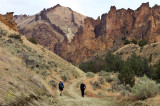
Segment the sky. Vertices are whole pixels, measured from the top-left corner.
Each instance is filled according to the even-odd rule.
[[[4,14],[7,12],[14,12],[14,15],[18,15],[22,14],[33,15],[37,13],[38,13],[45,8],[49,8],[55,6],[53,5],[59,4],[63,6],[69,7],[73,10],[86,16],[92,17],[96,19],[97,17],[102,15],[103,13],[107,13],[110,9],[111,6],[116,6],[117,9],[125,8],[126,9],[130,8],[134,10],[136,9],[143,3],[149,2],[151,7],[155,5],[156,4],[160,5],[160,0],[2,0],[0,4],[0,14]]]

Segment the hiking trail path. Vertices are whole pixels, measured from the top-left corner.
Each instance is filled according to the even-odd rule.
[[[80,96],[82,95],[81,94],[80,90],[77,90],[77,86],[76,88],[78,82],[82,82],[80,81],[85,80],[85,77],[83,77],[76,79],[72,80],[64,85],[65,86],[63,94],[63,96],[59,96],[60,92],[59,93],[59,89],[57,89],[57,93],[58,97],[57,95],[56,99],[58,102],[57,106],[120,106],[120,104],[113,100],[114,99],[109,97],[107,98],[97,98],[89,97],[85,96],[84,98]]]

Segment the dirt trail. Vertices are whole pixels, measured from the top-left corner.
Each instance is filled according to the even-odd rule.
[[[85,98],[81,97],[81,95],[80,90],[79,92],[76,88],[77,84],[77,82],[79,82],[85,79],[85,77],[81,77],[83,78],[80,78],[73,80],[70,82],[66,84],[65,85],[65,90],[63,94],[63,96],[57,96],[57,98],[56,98],[58,102],[57,106],[119,106],[121,105],[112,99],[114,98],[108,98],[110,97],[103,99],[99,98],[83,97]],[[59,92],[57,89],[57,93],[59,94]]]

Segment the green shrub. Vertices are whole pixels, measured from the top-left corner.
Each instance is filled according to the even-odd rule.
[[[57,87],[57,82],[56,81],[52,79],[52,80],[49,81],[48,84],[53,86],[54,88]]]
[[[46,71],[42,71],[42,73],[41,74],[46,77],[46,76],[51,75]]]
[[[7,31],[0,28],[0,36],[4,36],[7,35],[8,32]]]
[[[129,40],[125,40],[124,43],[124,45],[126,45],[130,44],[130,41]]]
[[[80,64],[79,67],[81,69],[85,72],[91,72],[89,71],[96,73],[100,71],[101,70],[106,70],[105,59],[101,57],[97,57],[94,61],[90,61],[86,62]]]
[[[118,77],[122,84],[127,85],[125,84],[130,84],[128,85],[133,86],[135,81],[134,77],[135,75],[134,76],[134,72],[128,65],[127,63],[126,65],[124,65]]]
[[[113,81],[113,78],[110,74],[109,76],[105,76],[105,80],[110,83],[111,82]]]
[[[103,70],[102,69],[99,73],[98,71],[98,76],[104,76],[107,72]]]
[[[126,86],[122,84],[116,84],[114,88],[114,90],[119,91],[126,90]]]
[[[105,58],[105,62],[106,68],[105,66],[106,71],[111,72],[118,72],[122,69],[124,62],[119,55],[114,55],[109,51],[106,56]]]
[[[149,58],[149,62],[153,61],[152,60],[152,54],[150,54]]]
[[[67,81],[69,76],[67,73],[63,73],[62,72],[61,77],[63,81]]]
[[[138,56],[134,53],[133,53],[130,58],[126,61],[126,65],[130,68],[127,70],[132,70],[135,75],[139,77],[141,77],[145,75],[149,76],[150,78],[151,76],[152,70],[153,70],[151,66],[150,67],[149,62],[146,58],[139,56]]]
[[[97,95],[101,97],[105,97],[105,94],[101,92],[97,92],[99,93]]]
[[[7,37],[16,39],[21,40],[21,35],[17,34],[11,34]]]
[[[92,78],[96,75],[92,72],[87,72],[86,75],[86,77],[91,78]]]
[[[121,93],[122,96],[129,96],[129,93],[131,93],[127,90],[122,90]]]
[[[148,41],[144,39],[140,41],[138,42],[140,43],[138,43],[140,47],[142,47],[148,44]]]
[[[29,39],[27,40],[34,44],[37,44],[37,40],[33,37],[31,37],[26,39]]]
[[[94,81],[96,82],[91,82],[90,80],[91,85],[93,86],[93,90],[101,89],[101,87],[99,83],[100,82]]]
[[[104,78],[102,77],[101,76],[98,80],[100,84],[104,84]]]
[[[72,74],[74,78],[78,78],[79,75],[77,71],[73,70],[72,69],[71,74]]]
[[[111,88],[107,88],[106,87],[105,91],[109,92],[113,90]]]
[[[157,83],[156,85],[156,82],[152,80],[145,76],[143,78],[142,76],[134,86],[133,85],[132,92],[136,98],[137,99],[143,100],[149,97],[151,97],[156,96],[159,92],[159,88],[157,87],[159,87]]]
[[[132,43],[135,44],[137,44],[137,40],[136,39],[132,39]]]

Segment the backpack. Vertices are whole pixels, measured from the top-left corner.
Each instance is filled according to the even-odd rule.
[[[59,85],[60,88],[63,88],[63,84],[62,81]]]

